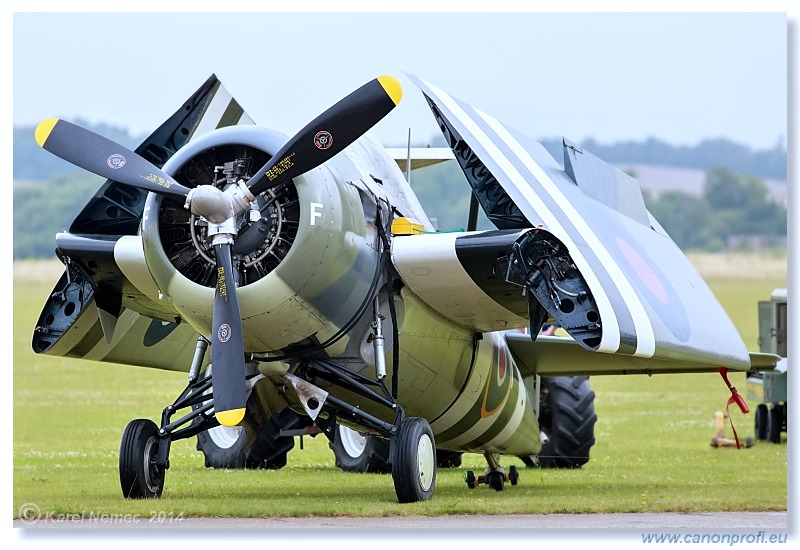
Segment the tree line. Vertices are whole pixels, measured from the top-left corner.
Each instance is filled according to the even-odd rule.
[[[740,248],[785,248],[788,222],[786,206],[772,199],[764,182],[752,175],[735,172],[727,167],[715,167],[706,172],[703,193],[699,196],[677,191],[667,191],[654,198],[645,192],[645,202],[650,211],[682,250],[719,251]]]
[[[623,143],[607,146],[589,140],[581,145],[609,163],[641,163],[700,168],[706,171],[704,189],[700,195],[668,190],[655,196],[645,190],[644,195],[648,209],[682,249],[716,251],[747,246],[784,247],[787,230],[787,208],[771,198],[762,178],[786,179],[787,160],[786,150],[779,146],[767,151],[754,151],[726,140],[707,140],[695,147],[677,147],[653,139],[640,143]],[[32,139],[34,127],[14,129],[14,141],[13,254],[15,259],[53,256],[56,232],[67,230],[73,220],[103,183],[102,179],[72,166],[40,149]],[[470,201],[469,185],[455,162],[448,162],[413,171],[411,185],[429,215],[436,218],[439,231],[458,231],[466,228]],[[144,138],[130,136],[125,129],[100,126],[93,130],[131,148]],[[541,142],[558,160],[562,155],[561,140],[545,140]],[[492,224],[482,216],[479,229],[493,229]]]
[[[646,207],[682,250],[717,251],[747,248],[754,249],[785,248],[788,222],[786,206],[772,198],[764,181],[753,175],[737,172],[725,166],[717,166],[706,171],[702,193],[692,194],[677,190],[665,191],[657,195],[643,189]],[[469,185],[454,161],[432,166],[413,172],[411,184],[427,213],[435,219],[438,231],[460,231],[466,229],[470,200]],[[483,216],[477,228],[487,230],[495,227]]]

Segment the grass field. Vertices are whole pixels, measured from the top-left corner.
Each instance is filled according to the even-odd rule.
[[[30,350],[30,335],[42,306],[61,270],[58,262],[22,263],[14,265],[14,477],[14,518],[25,505],[33,505],[43,514],[140,514],[144,517],[319,515],[361,516],[571,512],[736,511],[786,510],[787,506],[787,444],[758,443],[750,449],[712,448],[709,443],[714,430],[714,411],[724,409],[729,392],[717,374],[592,377],[598,420],[590,462],[580,470],[526,470],[516,458],[505,458],[504,465],[517,464],[521,473],[520,484],[499,493],[482,486],[470,491],[463,480],[467,468],[482,472],[485,462],[481,455],[466,454],[461,469],[439,469],[435,497],[427,502],[404,505],[397,504],[390,475],[346,474],[337,469],[324,437],[307,438],[290,453],[288,467],[278,471],[227,471],[206,469],[192,439],[174,443],[162,499],[130,502],[121,497],[118,475],[118,448],[123,429],[131,418],[158,418],[165,404],[171,403],[185,385],[185,374],[40,356]],[[757,350],[757,300],[768,299],[773,288],[787,285],[785,257],[695,256],[691,259],[699,268],[738,327],[749,350]],[[740,437],[753,435],[753,417],[735,411],[732,416]],[[735,375],[731,381],[745,394],[744,375]]]

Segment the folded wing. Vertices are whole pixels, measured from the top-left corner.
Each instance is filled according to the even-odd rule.
[[[546,233],[562,247],[582,279],[595,307],[585,310],[597,314],[598,337],[576,339],[588,349],[603,352],[745,369],[751,365],[745,346],[727,314],[691,263],[647,211],[636,181],[571,143],[566,143],[564,168],[538,143],[420,79],[409,76],[423,92],[446,139],[489,219],[501,229],[532,228]],[[529,279],[543,278],[551,299],[538,299],[555,320],[568,314],[559,307],[565,295],[558,290],[559,280],[541,261],[542,250],[534,248],[537,257],[527,258],[532,264],[525,273]],[[584,327],[573,319],[561,324],[568,330]]]

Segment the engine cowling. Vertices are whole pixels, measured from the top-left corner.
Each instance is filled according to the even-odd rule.
[[[365,222],[364,209],[359,191],[324,165],[259,196],[252,210],[239,215],[233,253],[233,266],[238,276],[237,289],[247,352],[273,352],[297,345],[325,342],[357,315],[380,263],[374,233]],[[216,273],[205,220],[192,215],[177,202],[151,194],[147,200],[141,228],[147,265],[157,286],[170,300],[183,319],[202,335],[208,336],[211,329]],[[191,142],[181,149],[164,165],[163,170],[186,187],[215,183],[221,188],[255,173],[288,139],[277,132],[253,126],[235,126],[214,131]],[[337,346],[344,346],[347,339],[343,337]]]

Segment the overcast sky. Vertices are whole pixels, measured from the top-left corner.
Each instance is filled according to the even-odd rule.
[[[50,116],[110,123],[141,134],[154,130],[213,72],[259,124],[292,134],[337,100],[373,77],[387,73],[399,78],[404,87],[404,101],[374,130],[386,145],[404,144],[409,127],[416,142],[427,140],[438,132],[420,91],[405,77],[404,71],[419,76],[536,139],[563,136],[578,142],[591,136],[604,143],[655,137],[677,145],[693,145],[706,138],[725,137],[756,148],[770,148],[787,137],[787,18],[781,13],[594,13],[393,13],[204,13],[14,13],[13,18],[13,125],[33,125]]]

